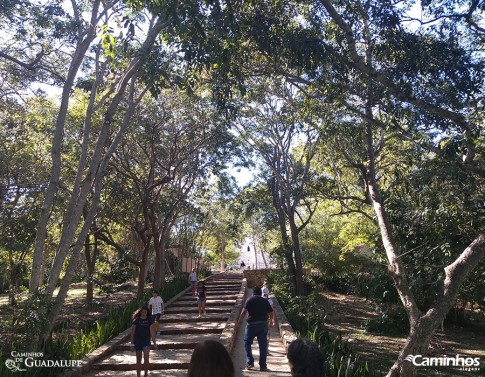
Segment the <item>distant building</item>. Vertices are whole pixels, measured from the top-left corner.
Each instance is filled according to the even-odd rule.
[[[199,257],[195,256],[195,253],[182,245],[172,245],[166,249],[165,261],[166,265],[166,271],[167,275],[181,273],[186,273],[191,272],[192,268],[196,268],[204,264],[204,259]],[[148,264],[148,280],[153,280],[154,271],[155,271],[154,258],[150,258]]]
[[[193,251],[189,250],[185,247],[181,245],[174,245],[167,249],[167,252],[169,252],[175,257],[178,264],[180,268],[180,272],[190,272],[194,268],[196,268],[203,263],[203,258],[199,259],[195,257]]]

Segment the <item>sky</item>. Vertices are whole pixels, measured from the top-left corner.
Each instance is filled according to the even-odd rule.
[[[228,171],[236,180],[240,188],[244,187],[245,186],[254,178],[255,172],[243,167],[239,167],[237,168],[233,167],[228,169]]]

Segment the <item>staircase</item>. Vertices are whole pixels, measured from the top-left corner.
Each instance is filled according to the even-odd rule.
[[[160,375],[172,377],[186,376],[191,356],[196,344],[207,339],[215,339],[221,341],[228,349],[232,349],[235,336],[234,324],[238,317],[243,303],[245,287],[241,273],[221,273],[206,279],[207,294],[206,307],[206,314],[199,319],[196,298],[192,296],[190,288],[186,290],[165,305],[165,312],[161,319],[157,338],[158,350],[150,350],[150,375]],[[92,377],[108,377],[115,376],[120,377],[136,375],[136,357],[129,341],[129,329],[123,334],[124,340],[117,345],[109,347],[109,352],[91,365],[88,371],[81,374]]]

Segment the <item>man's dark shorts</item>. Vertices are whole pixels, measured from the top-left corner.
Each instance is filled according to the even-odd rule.
[[[158,314],[153,314],[152,316],[154,321],[156,321],[160,322],[161,313],[156,313]]]

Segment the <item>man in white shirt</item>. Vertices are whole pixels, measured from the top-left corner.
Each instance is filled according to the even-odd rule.
[[[158,295],[158,291],[154,290],[153,293],[153,297],[149,299],[148,305],[151,312],[153,323],[154,330],[155,334],[158,332],[159,326],[159,322],[160,318],[163,313],[164,309],[164,304],[162,298]]]

